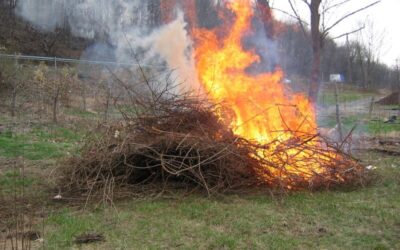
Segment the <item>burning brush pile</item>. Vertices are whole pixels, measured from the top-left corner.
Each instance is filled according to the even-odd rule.
[[[226,24],[210,29],[193,28],[191,34],[194,41],[193,57],[202,94],[206,99],[184,94],[177,96],[166,91],[158,93],[152,89],[152,98],[144,101],[143,96],[138,96],[133,105],[137,112],[132,115],[124,114],[124,121],[104,129],[101,138],[95,137],[88,140],[82,151],[81,156],[69,159],[62,172],[61,185],[64,189],[84,193],[104,192],[126,187],[133,191],[164,190],[168,187],[180,187],[192,190],[200,187],[209,194],[249,187],[260,186],[287,190],[316,189],[360,183],[363,179],[365,168],[342,150],[346,141],[338,145],[330,143],[317,133],[316,115],[313,106],[304,95],[293,93],[280,82],[284,75],[278,68],[273,72],[256,74],[250,73],[248,69],[261,60],[254,50],[245,50],[242,41],[244,36],[251,36],[254,31],[251,24],[254,10],[251,0],[227,1],[222,17],[227,16]]]
[[[289,139],[262,144],[238,136],[229,128],[217,114],[220,112],[218,106],[208,106],[190,98],[165,102],[157,112],[136,117],[125,116],[125,121],[102,129],[102,137],[97,139],[91,137],[83,148],[81,156],[70,158],[63,169],[61,183],[64,190],[82,193],[93,193],[122,188],[129,188],[133,192],[153,191],[160,192],[169,187],[193,190],[199,187],[210,194],[258,186],[287,189],[316,189],[356,183],[362,180],[363,168],[350,156],[331,146],[317,135],[294,136]]]
[[[70,160],[64,176],[63,183],[72,190],[99,190],[111,184],[118,186],[144,186],[149,185],[153,188],[162,188],[171,183],[178,186],[189,187],[201,186],[209,193],[251,185],[258,182],[254,171],[258,163],[256,159],[252,157],[253,149],[241,138],[233,134],[217,116],[213,107],[206,107],[195,100],[185,99],[172,102],[164,102],[162,110],[159,109],[157,113],[131,118],[126,117],[125,121],[112,127],[106,128],[104,137],[97,141],[89,140],[89,143],[85,146],[83,155]]]

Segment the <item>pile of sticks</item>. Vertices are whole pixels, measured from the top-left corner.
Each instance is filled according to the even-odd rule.
[[[101,138],[90,137],[82,150],[81,156],[71,158],[65,163],[61,173],[61,184],[64,189],[88,193],[92,193],[106,188],[125,187],[129,186],[131,190],[142,190],[142,186],[149,186],[160,191],[171,185],[189,188],[201,187],[210,194],[256,184],[258,181],[253,170],[258,163],[251,155],[252,149],[244,146],[241,139],[228,130],[218,117],[212,107],[202,107],[192,102],[179,103],[175,101],[169,108],[165,108],[160,112],[132,118],[127,116],[124,122],[103,129]]]
[[[325,188],[327,189],[342,186],[348,186],[363,185],[367,177],[365,169],[355,158],[344,150],[349,148],[346,141],[339,144],[330,141],[317,134],[318,135],[309,135],[295,136],[285,141],[276,141],[267,145],[268,150],[258,150],[255,156],[260,164],[257,167],[256,171],[270,186],[283,189],[296,190],[301,189],[316,190]],[[260,147],[260,145],[253,145],[253,147]]]
[[[109,192],[122,188],[128,188],[134,192],[148,192],[147,187],[154,191],[161,192],[171,187],[177,187],[189,190],[201,189],[211,194],[257,186],[267,186],[271,188],[292,189],[314,189],[359,183],[364,177],[364,168],[349,155],[343,152],[339,146],[333,146],[317,135],[294,136],[288,141],[274,141],[267,145],[261,145],[236,136],[217,114],[221,111],[218,106],[207,105],[195,99],[186,98],[163,103],[156,111],[132,115],[124,114],[124,121],[111,126],[105,126],[93,136],[88,138],[80,156],[71,157],[63,166],[60,181],[61,189],[88,195],[100,192]]]

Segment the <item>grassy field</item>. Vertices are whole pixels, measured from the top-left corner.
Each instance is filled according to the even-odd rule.
[[[364,164],[376,167],[374,173],[376,180],[368,186],[348,189],[313,192],[295,192],[288,194],[272,194],[267,191],[255,190],[241,194],[228,194],[217,197],[207,197],[201,194],[191,194],[177,193],[156,198],[136,199],[126,199],[117,201],[111,206],[90,204],[83,210],[83,203],[53,202],[52,197],[57,194],[53,181],[49,176],[60,164],[59,160],[74,154],[79,154],[79,149],[90,125],[85,128],[78,124],[65,122],[58,125],[43,123],[35,123],[11,125],[7,129],[0,132],[0,210],[0,239],[0,250],[4,240],[6,224],[14,220],[3,211],[8,210],[12,211],[19,206],[28,208],[34,222],[33,229],[41,232],[44,242],[33,242],[33,249],[400,249],[400,158],[368,151],[359,152],[357,156]],[[385,124],[382,119],[388,115],[373,119],[365,113],[360,114],[344,113],[342,119],[346,132],[358,123],[358,130],[372,136],[377,136],[400,131],[400,123]],[[76,236],[93,232],[105,235],[105,242],[78,246],[74,241]],[[94,121],[101,118],[101,115],[71,109],[65,111],[64,115],[78,119]],[[340,96],[340,102],[350,102],[372,97],[371,93],[358,92],[354,90]],[[318,121],[322,127],[334,127],[336,123],[335,116],[329,115]],[[326,105],[335,103],[332,92],[327,92],[323,100]],[[0,124],[13,124],[8,118],[0,116]],[[14,199],[21,190],[25,190],[23,199]],[[389,107],[377,107],[383,110]]]
[[[339,103],[353,102],[359,100],[367,98],[372,98],[375,94],[375,93],[368,91],[361,91],[361,90],[354,87],[348,86],[339,86],[338,89],[338,99]],[[323,86],[323,87],[320,92],[318,99],[318,103],[321,105],[332,105],[336,104],[335,91],[334,87],[333,85],[329,85],[327,86]]]
[[[369,115],[343,115],[341,119],[343,128],[346,132],[350,131],[356,125],[356,131],[366,133],[370,135],[383,135],[388,134],[392,132],[400,132],[400,120],[393,123],[385,123],[384,118],[378,119],[372,119],[367,116]],[[332,128],[336,126],[337,122],[334,116],[326,117],[320,119],[318,124],[322,127]]]
[[[140,201],[126,201],[117,203],[117,209],[100,209],[89,212],[77,212],[66,208],[50,216],[46,222],[48,249],[72,248],[74,236],[87,232],[95,231],[106,235],[106,242],[92,246],[96,249],[269,249],[399,249],[400,223],[400,198],[399,194],[400,166],[396,158],[384,158],[375,154],[374,159],[379,159],[380,181],[369,187],[353,190],[331,191],[315,193],[302,192],[274,198],[267,194],[239,195],[229,195],[218,198],[207,198],[199,196],[181,197]]]
[[[389,134],[398,134],[400,131],[400,120],[398,119],[393,122],[387,122],[391,116],[398,116],[398,105],[385,106],[375,103],[382,97],[377,93],[369,91],[363,91],[354,87],[346,86],[341,86],[338,93],[338,97],[340,114],[343,130],[346,135],[352,128],[356,126],[355,134],[362,133],[363,135],[376,136],[386,136]],[[321,90],[318,102],[319,106],[318,115],[318,126],[325,128],[334,128],[337,124],[336,118],[335,93],[333,86],[328,85]]]
[[[84,211],[68,204],[59,204],[49,201],[52,193],[41,196],[47,215],[42,222],[34,226],[39,230],[44,227],[44,245],[46,249],[208,249],[353,249],[400,249],[400,194],[400,167],[399,158],[367,152],[363,152],[359,156],[367,164],[371,164],[377,167],[378,180],[368,187],[349,190],[323,191],[314,193],[304,192],[272,196],[267,192],[256,191],[241,195],[235,194],[209,198],[196,193],[188,196],[179,194],[152,199],[117,201],[114,207],[89,207]],[[14,189],[23,186],[31,193],[47,193],[45,187],[50,185],[45,177],[57,163],[57,159],[77,151],[83,132],[74,129],[56,126],[35,126],[24,132],[8,132],[0,134],[0,157],[4,160],[22,157],[26,165],[26,172],[21,179],[21,172],[12,168],[0,168],[0,187],[3,195],[12,194]],[[100,243],[78,247],[74,242],[75,236],[91,232],[103,233],[107,241]],[[42,243],[33,243],[38,249],[43,247]]]
[[[26,133],[17,133],[9,131],[0,134],[0,155],[7,158],[16,157],[23,157],[29,160],[54,159],[63,156],[71,151],[80,139],[80,135],[72,131],[65,128],[34,128],[30,131]]]

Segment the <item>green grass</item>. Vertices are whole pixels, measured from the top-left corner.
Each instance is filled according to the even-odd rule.
[[[66,249],[72,246],[73,237],[86,232],[96,231],[103,225],[95,215],[88,215],[84,217],[75,215],[67,209],[65,209],[55,215],[50,216],[47,223],[48,223],[56,228],[53,228],[57,231],[62,231],[62,234],[49,233],[48,240],[50,244],[48,249],[57,249],[64,248]]]
[[[339,103],[353,102],[359,100],[367,98],[371,98],[375,95],[372,93],[366,92],[362,92],[355,90],[343,90],[338,93],[338,99]],[[318,99],[318,103],[321,105],[332,105],[336,104],[335,94],[333,89],[326,89],[320,93]]]
[[[72,108],[64,110],[64,114],[66,115],[75,116],[83,118],[91,119],[92,118],[97,118],[98,116],[97,114],[92,112],[86,111],[79,109],[75,108]]]
[[[57,127],[52,128],[36,127],[29,132],[25,133],[14,133],[10,131],[0,134],[0,156],[7,158],[23,157],[30,160],[36,160],[55,159],[64,156],[69,152],[74,152],[77,144],[81,138],[82,134],[65,128]]]
[[[127,201],[117,203],[117,211],[110,209],[99,209],[89,212],[75,212],[71,210],[64,210],[51,216],[47,222],[47,235],[46,240],[48,249],[69,249],[74,247],[74,237],[83,233],[91,232],[104,233],[106,242],[93,245],[94,249],[263,249],[400,249],[400,221],[400,165],[397,158],[386,157],[376,154],[367,154],[368,161],[377,164],[380,177],[378,182],[369,187],[353,190],[331,191],[314,193],[304,192],[295,193],[283,198],[274,198],[267,194],[247,195],[231,195],[211,199],[195,195],[174,199],[161,199],[146,201]]]
[[[393,124],[380,122],[381,121],[372,121],[367,124],[369,134],[384,134],[392,132],[400,132],[400,122],[394,123]]]
[[[0,174],[0,186],[1,194],[13,193],[14,191],[18,190],[23,187],[26,188],[32,187],[35,182],[35,180],[34,179],[30,177],[22,176],[20,172],[12,171],[8,171],[3,174]]]
[[[377,104],[377,106],[384,110],[398,110],[400,107],[400,105],[381,105]]]
[[[46,141],[58,141],[67,142],[71,143],[80,141],[81,140],[83,135],[82,132],[80,132],[74,131],[68,128],[61,127],[55,126],[37,126],[33,128],[31,133],[35,136],[41,140]]]
[[[79,211],[62,204],[49,210],[50,215],[45,222],[46,229],[44,235],[46,249],[214,249],[400,249],[400,194],[400,169],[399,158],[387,157],[373,153],[362,156],[365,161],[379,167],[377,171],[380,175],[378,182],[371,186],[354,190],[330,191],[313,193],[305,192],[294,193],[284,197],[271,197],[268,193],[248,195],[231,195],[215,198],[208,198],[198,195],[169,199],[121,201],[115,204],[118,209],[104,208],[93,209],[85,212]],[[83,137],[83,132],[53,125],[55,126],[35,126],[26,132],[0,134],[0,157],[10,158],[21,157],[31,160],[56,159],[65,155],[69,152],[74,153]],[[20,173],[12,171],[0,172],[0,191],[5,191],[26,186],[31,192],[42,191],[40,185],[47,184],[47,180],[29,176],[22,179]],[[74,237],[89,232],[96,232],[105,234],[106,241],[87,247],[74,245]],[[360,129],[373,133],[400,130],[399,125],[369,122],[360,125]],[[344,129],[350,129],[362,116],[343,117]],[[336,123],[334,118],[322,121],[326,127],[333,127]],[[356,100],[360,96],[348,94],[348,99]],[[77,112],[77,116],[89,116],[91,115]],[[46,201],[50,196],[46,193]],[[38,162],[39,167],[44,162]]]
[[[341,118],[343,126],[344,131],[349,131],[357,124],[356,131],[360,131],[365,132],[371,135],[382,134],[393,132],[400,132],[400,122],[398,121],[395,123],[385,123],[382,121],[378,121],[367,119],[367,115],[362,116],[361,114],[356,116],[345,116]],[[336,119],[332,116],[330,117],[323,117],[319,119],[318,123],[320,127],[328,128],[332,128],[336,126]]]

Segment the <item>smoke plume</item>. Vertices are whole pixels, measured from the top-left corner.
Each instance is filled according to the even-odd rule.
[[[85,59],[108,60],[112,58],[119,62],[135,62],[132,54],[141,52],[137,58],[142,65],[153,65],[158,66],[167,64],[168,68],[173,69],[178,82],[196,82],[194,63],[190,50],[192,46],[191,40],[187,33],[186,24],[182,12],[178,9],[174,10],[175,20],[167,24],[157,23],[157,13],[150,8],[157,5],[156,0],[145,1],[137,0],[19,0],[16,13],[21,16],[39,29],[50,32],[58,28],[67,28],[76,36],[91,39],[96,42],[84,53]]]
[[[223,1],[217,0],[206,0],[189,2],[188,0],[171,0],[163,2],[162,0],[30,0],[18,0],[17,13],[39,29],[51,32],[58,28],[68,29],[76,36],[91,39],[95,42],[82,54],[86,59],[125,62],[134,62],[138,60],[140,64],[154,66],[166,66],[174,71],[174,78],[180,83],[185,82],[188,88],[198,90],[198,82],[192,50],[193,45],[185,17],[192,26],[194,21],[198,27],[212,29],[221,24],[216,9],[221,9]],[[255,74],[266,72],[271,72],[278,66],[277,45],[268,35],[266,23],[263,18],[258,17],[253,20],[253,31],[243,39],[244,48],[256,51],[260,57],[260,61],[249,68],[248,72]],[[168,6],[168,22],[166,19],[164,5]]]

